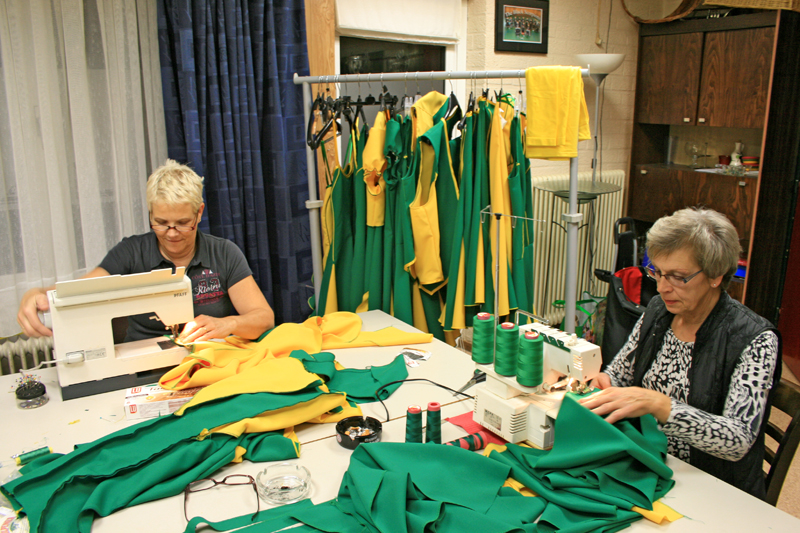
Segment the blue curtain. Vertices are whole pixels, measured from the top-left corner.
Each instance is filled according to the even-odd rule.
[[[305,202],[308,198],[301,87],[292,84],[292,74],[308,75],[304,6],[303,0],[158,0],[158,28],[169,158],[188,164],[205,179],[206,215],[199,229],[233,241],[243,250],[258,283],[273,308],[278,322],[302,320],[309,315],[308,298],[313,295],[309,223]]]

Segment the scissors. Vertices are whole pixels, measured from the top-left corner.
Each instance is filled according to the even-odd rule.
[[[478,383],[486,381],[486,376],[485,372],[476,369],[473,374],[472,378],[454,394],[454,396],[465,391],[474,385]]]

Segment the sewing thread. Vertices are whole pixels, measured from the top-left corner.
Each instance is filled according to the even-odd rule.
[[[508,322],[504,322],[497,327],[497,348],[494,369],[497,374],[504,376],[514,376],[516,373],[516,364],[517,354],[519,350],[519,328],[515,324]]]
[[[517,366],[516,370],[517,382],[524,386],[531,387],[535,387],[541,385],[543,378],[543,338],[537,331],[528,331],[521,337],[517,359]]]
[[[491,364],[494,358],[493,317],[490,313],[481,312],[476,315],[473,321],[473,330],[472,357],[473,361],[479,364]]]

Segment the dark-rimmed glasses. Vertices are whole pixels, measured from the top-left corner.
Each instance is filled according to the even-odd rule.
[[[161,233],[165,233],[171,229],[175,229],[176,231],[184,233],[192,231],[196,228],[197,224],[196,213],[195,216],[195,224],[190,226],[186,225],[178,225],[172,226],[160,224],[150,224],[151,229],[157,232]]]
[[[660,270],[656,269],[651,266],[647,266],[645,269],[646,274],[652,279],[657,282],[663,277],[665,280],[673,286],[679,287],[686,284],[703,271],[702,269],[688,276],[684,277],[678,276],[674,274],[662,274]]]
[[[219,485],[227,485],[231,486],[242,485],[252,485],[256,497],[257,505],[257,510],[254,514],[254,516],[260,512],[260,502],[257,487],[254,478],[249,475],[239,474],[233,474],[225,477],[222,481],[218,481],[212,478],[206,478],[195,481],[189,484],[184,490],[184,512],[187,522],[189,522],[187,507],[187,503],[189,494],[203,491],[211,489]]]

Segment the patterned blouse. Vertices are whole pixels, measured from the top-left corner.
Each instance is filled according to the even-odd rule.
[[[643,387],[663,393],[671,398],[671,413],[666,423],[660,427],[668,438],[668,453],[688,462],[691,446],[716,457],[732,461],[740,460],[749,450],[759,433],[777,359],[778,338],[773,331],[767,331],[757,336],[742,353],[734,371],[722,415],[713,415],[687,404],[690,385],[688,377],[694,343],[678,340],[671,328],[667,332],[662,345],[651,367],[643,377]],[[604,372],[609,375],[613,386],[621,387],[633,385],[633,362],[628,357],[637,347],[643,317],[640,317],[626,343]]]

